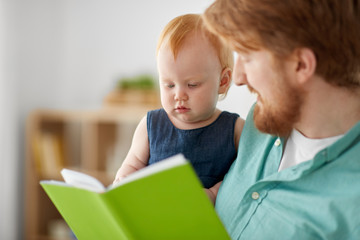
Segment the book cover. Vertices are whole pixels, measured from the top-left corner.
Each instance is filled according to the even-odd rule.
[[[72,172],[62,173],[67,183],[55,181],[41,181],[42,186],[78,239],[115,239],[153,240],[215,239],[230,239],[226,231],[217,215],[213,206],[189,162],[181,154],[171,158],[152,165],[134,173],[122,180],[119,184],[105,188],[97,180],[87,176],[82,177],[78,175],[72,177]],[[88,183],[93,180],[93,184]]]

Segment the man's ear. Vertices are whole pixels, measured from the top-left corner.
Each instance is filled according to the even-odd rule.
[[[295,57],[296,63],[295,61],[296,67],[295,65],[296,71],[296,77],[298,84],[304,84],[315,74],[317,61],[314,53],[311,49],[307,48],[300,48],[295,50]]]
[[[227,67],[222,70],[220,82],[218,94],[222,94],[226,93],[229,88],[231,83],[232,71],[231,69]]]

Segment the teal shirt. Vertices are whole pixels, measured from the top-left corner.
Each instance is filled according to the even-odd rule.
[[[317,153],[315,157],[311,160],[278,172],[278,169],[282,155],[284,139],[261,133],[254,126],[252,109],[249,114],[244,127],[240,141],[237,159],[232,165],[219,190],[215,206],[218,213],[232,239],[258,240],[263,239],[269,240],[302,239],[360,239],[360,121],[340,139],[333,144]]]

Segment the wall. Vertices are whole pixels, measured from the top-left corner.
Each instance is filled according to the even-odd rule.
[[[21,111],[26,113],[34,107],[79,108],[89,108],[100,107],[103,97],[113,88],[117,78],[126,75],[132,75],[142,72],[156,73],[155,48],[160,31],[169,20],[178,15],[190,12],[196,12],[201,13],[212,1],[208,0],[196,1],[187,0],[179,1],[154,0],[150,1],[137,0],[129,1],[108,0],[104,1],[92,0],[64,0],[58,1],[32,0],[30,1],[22,1],[18,8],[19,46],[19,78],[21,82],[19,92],[25,101],[21,101]],[[238,111],[242,110],[242,106],[231,106],[233,101],[228,101],[221,105]]]
[[[5,120],[1,117],[1,130],[6,130],[1,140],[1,195],[8,196],[0,205],[0,239],[21,239],[21,231],[17,235],[16,230],[22,229],[22,199],[24,155],[24,126],[26,117],[34,108],[91,109],[101,107],[103,98],[114,86],[117,79],[122,76],[129,76],[141,73],[151,73],[156,75],[155,46],[161,30],[169,20],[178,15],[186,13],[202,13],[212,0],[185,0],[181,1],[155,0],[150,1],[138,0],[127,1],[113,0],[1,0],[0,16],[1,52],[9,52],[2,56],[2,70],[7,70],[7,77],[1,70],[1,116],[6,116]],[[237,112],[245,117],[249,108],[254,101],[245,87],[237,88],[232,86],[226,99],[218,104],[221,109]],[[7,38],[2,37],[6,31]]]
[[[12,61],[11,50],[8,48],[10,28],[8,26],[8,10],[10,10],[6,1],[0,0],[0,188],[1,194],[0,201],[0,239],[16,239],[17,236],[18,222],[20,212],[18,209],[19,205],[17,199],[20,194],[19,184],[20,184],[18,176],[20,174],[19,170],[18,145],[18,131],[16,126],[18,121],[17,116],[17,104],[14,92],[15,86],[16,86],[11,69]]]

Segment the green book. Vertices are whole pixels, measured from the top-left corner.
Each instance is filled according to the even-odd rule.
[[[190,163],[181,154],[149,166],[130,175],[117,184],[105,188],[99,181],[89,175],[65,169],[61,171],[66,182],[54,181],[41,181],[40,183],[73,232],[79,240],[89,240],[94,239],[98,240],[115,239],[144,240],[178,240],[202,239],[213,240],[230,239],[215,210]]]

